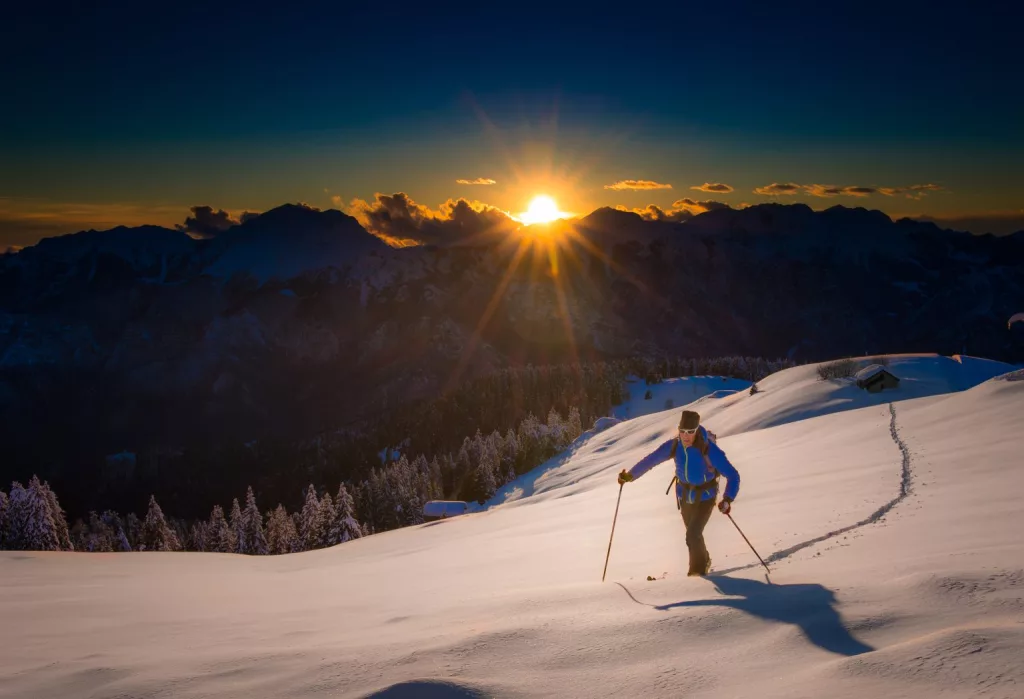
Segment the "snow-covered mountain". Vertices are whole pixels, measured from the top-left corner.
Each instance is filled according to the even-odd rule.
[[[433,395],[454,376],[472,377],[505,365],[613,358],[636,354],[693,356],[746,355],[808,359],[882,352],[932,351],[979,354],[1016,362],[1024,358],[1020,334],[1007,331],[1006,322],[1024,297],[1024,236],[972,236],[860,209],[772,205],[710,211],[681,223],[649,222],[632,213],[605,209],[552,227],[557,253],[540,247],[519,256],[515,242],[391,249],[345,214],[288,204],[260,215],[204,241],[167,229],[118,229],[53,238],[0,260],[0,431],[18,472],[42,469],[37,444],[72,446],[67,427],[82,431],[74,453],[49,455],[46,465],[92,455],[218,438],[234,445],[268,433],[295,439],[357,419],[392,402]]]
[[[214,277],[229,278],[237,274],[248,275],[263,283],[272,280],[285,282],[308,273],[327,269],[344,270],[354,265],[363,257],[373,253],[383,254],[390,248],[378,238],[367,233],[355,218],[335,210],[321,211],[298,205],[284,205],[233,227],[216,237],[204,253],[203,273]]]
[[[53,696],[107,697],[170,694],[181,697],[291,696],[388,697],[820,697],[1018,697],[1024,682],[1024,508],[1024,435],[1017,424],[1024,405],[1024,376],[980,360],[907,356],[891,358],[890,369],[903,378],[898,389],[870,395],[846,380],[820,382],[812,365],[784,371],[759,383],[760,393],[738,392],[696,403],[743,479],[733,518],[771,567],[771,584],[736,528],[716,512],[705,533],[715,569],[707,579],[687,578],[682,522],[665,486],[671,471],[666,463],[619,491],[614,475],[675,432],[680,405],[585,434],[572,450],[536,470],[534,493],[475,513],[364,538],[325,550],[275,557],[172,553],[93,554],[0,552],[0,697]],[[606,582],[601,577],[618,502]]]

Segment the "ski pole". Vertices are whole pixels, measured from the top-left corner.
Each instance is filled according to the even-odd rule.
[[[606,559],[602,576],[602,582],[604,582],[608,564],[614,531],[622,490],[624,484],[620,482],[620,489],[618,495],[613,521]]]
[[[730,520],[759,560],[761,564],[765,567],[766,571],[770,573],[769,567],[761,557],[737,524],[728,512],[726,515]]]

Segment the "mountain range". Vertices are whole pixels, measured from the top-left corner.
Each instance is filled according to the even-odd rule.
[[[838,356],[921,351],[974,354],[1010,361],[1024,359],[1020,339],[1007,331],[1006,320],[1024,300],[1024,232],[1002,237],[977,236],[859,208],[769,204],[707,212],[682,222],[649,221],[634,213],[604,207],[583,218],[450,244],[392,248],[343,212],[289,204],[251,217],[211,239],[196,239],[179,230],[150,226],[84,232],[53,238],[0,258],[0,426],[16,461],[53,447],[52,460],[66,460],[69,451],[108,453],[158,445],[181,448],[211,440],[245,441],[272,435],[296,438],[340,427],[399,402],[434,395],[462,380],[509,365],[648,356],[749,355],[812,361]]]

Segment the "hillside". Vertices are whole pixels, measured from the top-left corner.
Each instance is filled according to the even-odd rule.
[[[1018,534],[1023,528],[1024,437],[1018,428],[1024,393],[1020,370],[995,376],[998,366],[928,357],[891,357],[892,369],[908,377],[899,389],[861,400],[855,386],[818,383],[807,366],[762,381],[763,394],[738,393],[705,402],[708,424],[743,477],[734,519],[772,565],[771,586],[739,534],[716,512],[706,533],[715,568],[709,579],[686,579],[681,522],[671,498],[665,496],[666,464],[623,489],[606,583],[600,581],[617,494],[614,474],[674,432],[679,408],[647,414],[586,435],[557,463],[539,467],[545,481],[533,495],[456,518],[367,537],[330,549],[286,556],[249,558],[211,554],[135,554],[0,553],[0,696],[321,696],[692,696],[709,697],[1018,696],[1024,683],[1024,546]]]

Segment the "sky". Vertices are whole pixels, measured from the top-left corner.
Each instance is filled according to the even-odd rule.
[[[1009,7],[983,12],[929,2],[909,5],[773,6],[588,6],[586,10],[488,4],[439,7],[262,4],[254,2],[220,7],[127,5],[18,7],[7,12],[0,34],[0,72],[6,104],[0,111],[0,247],[31,244],[41,236],[116,225],[181,224],[195,205],[239,214],[294,202],[344,210],[398,192],[436,211],[449,199],[465,198],[517,214],[539,193],[553,197],[564,212],[584,215],[601,206],[679,208],[685,200],[741,205],[775,201],[874,207],[892,216],[926,216],[978,232],[1024,230],[1024,94],[1017,34],[1024,11]]]

